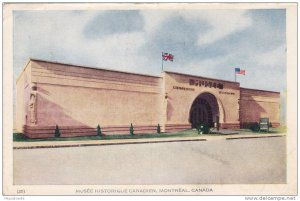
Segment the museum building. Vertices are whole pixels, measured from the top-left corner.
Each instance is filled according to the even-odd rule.
[[[163,71],[160,76],[156,76],[87,67],[40,60],[30,59],[18,79],[16,84],[16,129],[31,138],[39,138],[54,137],[56,125],[60,128],[61,137],[96,135],[96,128],[99,123],[103,134],[128,134],[130,125],[133,125],[135,133],[156,133],[157,125],[161,126],[162,132],[171,132],[194,128],[199,122],[205,122],[214,128],[219,121],[221,129],[235,129],[249,127],[264,117],[268,118],[274,127],[280,126],[280,92],[244,88],[240,87],[240,83],[236,82],[216,79],[167,71]]]

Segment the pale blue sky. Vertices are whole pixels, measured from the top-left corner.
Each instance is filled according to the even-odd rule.
[[[238,76],[237,81],[241,83],[242,87],[279,91],[286,90],[286,9],[252,10],[140,10],[64,11],[14,11],[13,38],[14,83],[29,58],[34,58],[87,66],[119,70],[156,75],[161,73],[161,51],[168,52],[174,54],[174,62],[165,62],[164,66],[166,70],[228,80],[234,80],[234,68],[239,67],[246,70],[246,76]]]

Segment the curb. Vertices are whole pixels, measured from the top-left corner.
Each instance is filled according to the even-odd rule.
[[[44,145],[18,146],[14,146],[13,149],[32,149],[51,148],[58,148],[77,147],[96,146],[100,146],[117,145],[136,144],[141,144],[160,143],[179,142],[199,141],[204,141],[217,140],[216,138],[212,137],[211,136],[212,139],[205,138],[187,139],[162,140],[152,141],[135,141],[125,142],[127,141],[120,142],[116,142],[102,143],[104,142],[94,143],[71,144],[51,145]],[[262,138],[282,137],[287,136],[284,134],[276,134],[278,135],[273,135],[247,136],[227,137],[219,138],[218,140],[222,139],[227,140],[245,139]]]
[[[207,141],[207,139],[185,139],[181,140],[175,140],[157,141],[150,141],[132,142],[126,142],[108,143],[90,144],[80,144],[62,145],[53,145],[35,146],[29,146],[17,147],[13,147],[13,149],[28,149],[45,148],[60,148],[73,147],[77,147],[94,146],[99,146],[116,145],[134,144],[143,144],[158,143],[175,142],[180,142],[185,141],[183,142],[194,141]]]
[[[236,137],[226,138],[226,140],[230,140],[241,139],[248,139],[263,138],[269,138],[278,137],[282,137],[286,135],[277,135],[275,136],[256,136],[258,137],[254,136],[242,137]]]

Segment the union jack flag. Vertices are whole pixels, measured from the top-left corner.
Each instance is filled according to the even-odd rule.
[[[162,53],[162,59],[165,61],[169,60],[173,62],[173,60],[174,56],[172,54],[168,53]]]

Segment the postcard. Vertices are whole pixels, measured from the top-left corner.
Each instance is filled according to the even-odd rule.
[[[3,191],[4,196],[47,195],[240,195],[250,196],[277,195],[296,196],[297,189],[297,3],[4,3],[3,8]]]

